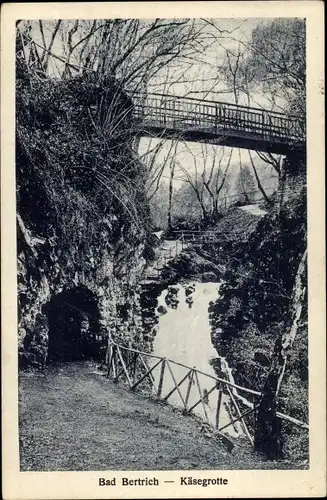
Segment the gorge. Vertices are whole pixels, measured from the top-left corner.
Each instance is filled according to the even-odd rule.
[[[219,434],[215,407],[217,395],[204,374],[220,376],[234,387],[218,394],[222,407],[220,425],[236,420],[228,429],[229,438],[244,442],[243,416],[232,411],[236,384],[260,395],[259,403],[244,398],[238,413],[254,410],[246,415],[256,450],[272,462],[279,461],[289,468],[296,464],[308,465],[308,438],[307,434],[308,404],[307,289],[306,262],[306,170],[305,121],[297,101],[281,112],[238,103],[234,87],[235,104],[208,99],[147,92],[147,84],[165,68],[167,51],[189,49],[189,40],[203,35],[196,22],[156,20],[142,24],[108,20],[97,28],[103,35],[99,47],[87,53],[87,37],[77,72],[68,61],[59,77],[49,76],[49,51],[32,63],[34,42],[29,27],[17,31],[16,92],[16,165],[18,353],[22,379],[47,380],[47,372],[57,381],[61,374],[76,381],[79,368],[87,380],[90,362],[97,382],[113,368],[113,383],[122,375],[129,381],[126,365],[132,366],[132,355],[121,355],[119,371],[113,359],[111,342],[136,352],[175,360],[177,380],[160,388],[169,393],[194,366],[199,370],[198,384],[204,389],[194,415],[208,418]],[[119,59],[111,41],[120,39],[124,22],[138,40],[128,48],[120,47],[125,56]],[[281,424],[277,414],[282,411],[304,426],[294,431],[289,419]],[[78,29],[67,27],[67,51],[72,50],[71,39]],[[145,362],[139,373],[145,378],[150,367]],[[144,135],[155,141],[144,150]],[[113,400],[118,401],[119,389],[113,388]],[[298,79],[302,91],[303,75],[300,67]],[[154,375],[154,385],[161,385],[159,374]],[[259,169],[269,174],[266,185]],[[295,33],[304,27],[293,21]],[[250,164],[245,161],[244,150],[249,153]],[[159,219],[166,210],[164,223]],[[147,46],[141,44],[151,36]],[[255,58],[251,72],[257,67]]]

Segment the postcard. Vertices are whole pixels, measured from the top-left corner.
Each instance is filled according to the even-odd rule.
[[[318,1],[39,3],[4,4],[2,8],[2,122],[2,239],[3,493],[5,500],[177,498],[316,497],[326,494],[325,318],[324,185],[323,3]]]

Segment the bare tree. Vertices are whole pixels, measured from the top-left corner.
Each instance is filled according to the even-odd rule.
[[[201,143],[200,152],[196,153],[186,144],[184,145],[190,156],[192,163],[186,165],[181,161],[177,160],[178,167],[182,175],[181,180],[189,184],[195,195],[201,209],[203,221],[207,221],[211,218],[218,216],[220,197],[225,185],[231,161],[233,150],[230,151],[227,162],[225,165],[226,151],[224,147],[221,148]]]
[[[271,204],[271,201],[266,192],[264,189],[259,177],[259,176],[251,153],[249,149],[248,152],[253,171],[256,179],[257,185],[265,201],[269,204]]]
[[[213,27],[213,34],[219,46],[236,58],[242,46],[242,55],[238,62],[238,73],[235,82],[236,88],[241,92],[247,92],[246,88],[249,87],[251,91],[251,101],[255,102],[255,93],[263,93],[267,102],[271,103],[272,110],[278,108],[287,112],[294,112],[299,115],[305,116],[306,76],[305,50],[306,46],[305,20],[298,18],[290,19],[282,18],[262,22],[253,29],[249,41],[242,37],[237,37],[234,32],[226,33],[220,32],[218,20],[203,20]],[[226,41],[229,45],[233,44],[238,47],[238,52],[226,48]],[[231,83],[230,88],[234,87]]]
[[[202,180],[211,201],[211,217],[216,218],[219,212],[219,205],[221,192],[226,185],[226,181],[230,166],[233,152],[232,148],[228,158],[227,164],[223,167],[223,161],[226,156],[224,147],[220,148],[220,154],[214,148],[211,155],[209,156],[211,164],[208,175],[207,172],[208,154],[207,147],[202,149],[203,153],[203,159],[204,167],[202,175]]]
[[[156,19],[152,20],[130,19],[106,19],[104,20],[79,20],[40,21],[36,22],[26,21],[19,23],[18,28],[24,46],[30,45],[31,40],[36,48],[46,74],[53,74],[57,77],[64,78],[73,76],[77,74],[96,71],[100,84],[102,78],[108,77],[117,79],[125,90],[138,91],[146,91],[149,80],[155,77],[164,68],[173,62],[184,60],[188,62],[197,54],[205,51],[205,37],[202,33],[203,27],[196,20],[180,19]],[[28,30],[30,39],[25,36]]]
[[[233,95],[236,105],[242,99],[249,106],[254,104],[258,107],[263,107],[261,103],[256,100],[255,96],[261,93],[265,96],[265,109],[270,105],[271,110],[283,111],[290,114],[295,113],[299,115],[298,124],[300,130],[305,131],[305,26],[304,20],[296,19],[276,19],[259,25],[253,30],[250,41],[241,40],[229,34],[225,36],[221,33],[213,21],[212,25],[216,27],[219,43],[224,49],[226,55],[219,69],[224,76],[227,89]],[[279,177],[281,174],[281,156],[256,151],[258,157],[266,163],[273,167]],[[253,157],[249,150],[249,155],[259,190],[263,193],[264,200],[269,198],[263,187],[256,170]],[[234,43],[234,49],[224,47],[224,39]]]
[[[193,168],[189,169],[188,167],[178,160],[176,160],[176,163],[183,174],[185,182],[189,184],[193,191],[195,195],[201,209],[203,221],[207,221],[209,214],[206,204],[205,194],[206,190],[203,181],[203,177],[199,163],[196,155],[190,148],[186,142],[185,144],[186,148],[190,154],[192,158],[193,162]]]
[[[177,146],[178,145],[176,141],[175,141],[174,145],[173,156],[172,160],[170,162],[169,167],[170,171],[169,180],[169,186],[168,207],[168,212],[167,216],[168,228],[170,231],[172,228],[172,206],[173,192],[173,188],[175,169],[175,165],[176,165],[175,161]]]

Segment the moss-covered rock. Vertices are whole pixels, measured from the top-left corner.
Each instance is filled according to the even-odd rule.
[[[143,337],[138,282],[145,264],[144,251],[148,228],[148,214],[144,190],[144,170],[133,147],[130,131],[132,104],[114,79],[98,85],[96,75],[80,77],[60,81],[48,78],[40,79],[26,75],[21,67],[16,80],[17,131],[16,144],[17,202],[17,236],[19,331],[19,349],[22,365],[43,366],[50,340],[46,340],[49,315],[44,309],[56,296],[64,301],[68,291],[74,292],[75,299],[82,288],[97,303],[97,329],[84,327],[91,317],[75,312],[79,307],[85,315],[91,314],[82,300],[71,305],[73,312],[65,317],[78,321],[82,337],[92,336],[94,346],[104,343],[109,332],[114,333],[119,340],[128,344],[133,336]],[[39,320],[42,314],[45,324],[41,336]]]
[[[306,191],[301,168],[298,181],[298,189],[293,192],[289,189],[284,197],[277,196],[274,205],[267,214],[257,222],[255,232],[252,232],[247,241],[237,241],[229,247],[226,253],[226,272],[224,276],[224,282],[220,288],[220,297],[211,308],[212,339],[219,352],[226,356],[228,362],[232,369],[237,383],[260,391],[263,389],[274,353],[275,344],[286,329],[290,328],[291,320],[292,295],[295,277],[303,254],[306,248]],[[278,410],[307,422],[308,408],[307,304],[305,296],[301,323],[286,370],[279,394]],[[282,428],[283,445],[286,453],[291,449],[298,448],[299,456],[303,454],[306,438],[305,433],[301,434],[301,439],[297,434],[298,444],[290,447],[289,442],[293,436],[283,423]],[[297,391],[301,393],[301,398],[292,397]]]

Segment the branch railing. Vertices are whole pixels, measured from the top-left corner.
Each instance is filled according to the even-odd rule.
[[[228,240],[231,235],[235,236],[235,234],[241,234],[244,232],[237,232],[239,233],[231,232],[205,231],[181,230],[179,231],[174,231],[173,234],[178,237],[179,241],[183,242],[184,246],[190,243],[195,244],[210,243],[218,243],[223,242]]]
[[[172,231],[168,241],[174,240],[174,245],[167,249],[162,249],[162,253],[156,261],[154,267],[154,271],[157,277],[162,270],[170,260],[172,260],[190,244],[202,245],[203,244],[213,243],[217,244],[227,242],[232,238],[232,239],[244,236],[246,232],[244,229],[240,231],[224,231],[196,230],[176,230]],[[226,200],[228,198],[237,199],[234,197],[239,197],[239,193],[225,198],[225,208],[230,207],[230,203],[227,207]],[[275,189],[271,189],[275,192]]]
[[[186,248],[191,244],[194,245],[213,244],[221,244],[230,241],[231,237],[233,239],[244,236],[245,232],[243,231],[237,231],[221,232],[215,231],[177,230],[172,232],[172,234],[174,241],[174,245],[169,247],[168,249],[161,249],[161,253],[159,257],[155,262],[154,265],[147,269],[146,276],[148,277],[158,277],[167,264],[177,256]],[[171,240],[166,240],[170,242]]]
[[[131,391],[141,390],[152,396],[159,402],[168,403],[178,407],[184,415],[197,414],[211,427],[215,429],[216,433],[221,434],[228,439],[225,431],[233,426],[233,432],[246,437],[253,446],[255,424],[254,420],[255,412],[260,402],[262,393],[252,389],[240,386],[222,377],[215,376],[173,360],[120,345],[109,339],[106,357],[107,377],[116,383],[121,382],[125,383]],[[277,411],[277,417],[305,430],[309,429],[308,424]]]
[[[179,230],[173,232],[173,235],[183,242],[184,247],[189,244],[199,245],[212,243],[217,244],[221,244],[229,241],[236,238],[241,238],[247,233],[243,230],[239,231],[213,231]]]
[[[159,276],[162,270],[167,264],[167,263],[175,258],[187,245],[183,236],[184,235],[179,235],[174,242],[174,244],[167,249],[160,249],[161,253],[152,268],[157,277]],[[166,240],[169,241],[171,240]]]

